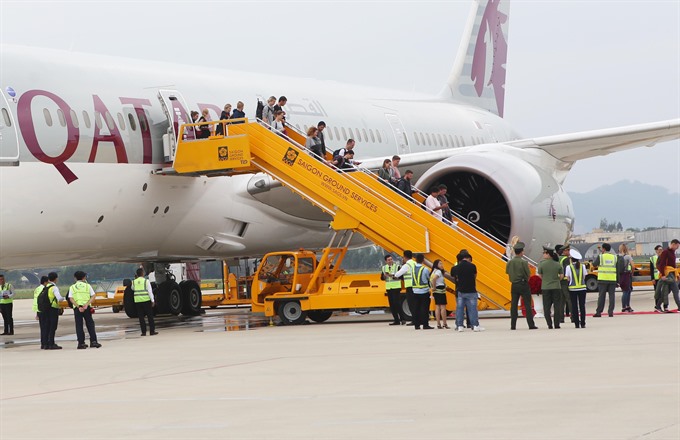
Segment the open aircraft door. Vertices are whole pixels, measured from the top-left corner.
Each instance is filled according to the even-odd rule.
[[[17,126],[8,101],[4,91],[0,91],[1,98],[0,103],[0,166],[15,166],[19,165],[19,142]]]
[[[385,116],[393,132],[397,146],[397,154],[406,154],[410,153],[410,147],[408,141],[407,136],[402,123],[400,119],[397,115],[393,114],[387,114],[386,112]]]
[[[164,90],[162,89],[158,91],[158,98],[165,113],[169,125],[166,134],[163,135],[164,161],[169,162],[174,161],[177,145],[177,138],[179,131],[179,127],[183,124],[187,124],[192,123],[189,107],[180,93],[175,90]],[[185,137],[188,139],[195,139],[195,134],[193,130],[185,130]]]

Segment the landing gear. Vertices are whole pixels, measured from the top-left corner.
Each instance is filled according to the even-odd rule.
[[[182,307],[181,312],[185,315],[191,315],[193,316],[201,314],[202,296],[200,287],[196,281],[190,280],[186,280],[179,283],[182,296]]]
[[[324,322],[330,318],[332,316],[333,312],[332,310],[311,310],[307,312],[307,316],[312,320],[318,323],[320,323]]]
[[[283,324],[288,325],[294,325],[303,323],[306,319],[307,313],[301,309],[299,301],[288,301],[282,303],[278,305],[278,315],[283,323]]]
[[[130,279],[124,279],[123,284],[126,287],[124,293],[123,304],[123,308],[126,315],[130,318],[137,318],[138,314],[136,306],[134,300],[134,293],[131,287],[132,283]]]
[[[182,310],[182,296],[180,286],[173,280],[166,280],[160,284],[155,292],[154,291],[155,296],[157,311],[158,314],[169,314],[178,315]]]

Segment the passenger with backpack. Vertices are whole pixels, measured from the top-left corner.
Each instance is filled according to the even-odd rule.
[[[275,110],[276,99],[274,96],[270,96],[267,101],[267,104],[263,106],[261,116],[257,116],[264,122],[271,126],[274,120],[274,116]]]
[[[40,329],[40,333],[41,349],[46,349],[47,345],[47,337],[48,333],[47,320],[47,314],[39,312],[38,303],[38,299],[40,294],[48,284],[48,276],[42,276],[40,280],[40,285],[34,290],[33,303],[33,311],[36,312],[36,320],[38,320]]]
[[[68,297],[72,300],[73,304],[76,332],[78,343],[77,349],[85,349],[89,347],[85,342],[85,336],[83,328],[83,320],[85,321],[90,339],[90,346],[94,348],[99,348],[102,346],[97,341],[94,321],[92,315],[92,310],[90,306],[95,297],[95,293],[91,286],[86,280],[87,273],[81,271],[77,271],[73,274],[76,281],[69,289]]]
[[[46,313],[47,324],[47,339],[46,350],[54,350],[63,348],[55,343],[55,337],[58,324],[60,307],[58,302],[66,300],[61,295],[58,287],[56,284],[58,281],[58,275],[55,271],[48,274],[48,283],[38,297],[38,310],[42,313]]]

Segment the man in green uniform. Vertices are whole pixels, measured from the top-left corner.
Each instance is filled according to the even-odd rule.
[[[513,259],[509,260],[506,266],[506,272],[511,283],[511,330],[515,330],[518,316],[518,306],[520,295],[525,305],[526,313],[526,318],[529,329],[538,329],[534,322],[530,289],[528,281],[531,274],[527,261],[523,259],[525,244],[522,242],[518,242],[513,247],[515,255]]]
[[[13,310],[13,298],[14,294],[12,285],[10,283],[6,283],[4,275],[0,275],[0,310],[4,324],[4,330],[2,335],[14,335]]]
[[[544,246],[544,252],[542,261],[538,264],[537,273],[542,278],[541,288],[543,299],[544,315],[549,329],[553,329],[553,321],[551,317],[551,307],[554,307],[554,328],[559,330],[561,321],[563,321],[561,299],[562,295],[560,281],[563,277],[563,269],[559,262],[558,257],[553,248]]]
[[[562,293],[562,315],[563,317],[561,322],[564,323],[564,317],[569,317],[571,310],[571,299],[569,291],[569,282],[564,276],[560,282]],[[566,268],[569,264],[570,260],[569,256],[570,250],[570,245],[563,246],[561,245],[555,245],[555,251],[559,258],[559,263],[562,265],[563,273],[566,273]]]
[[[74,276],[76,283],[71,286],[67,297],[71,298],[74,310],[75,324],[78,343],[77,349],[85,349],[89,347],[85,342],[85,336],[83,328],[83,320],[85,321],[90,339],[90,346],[94,348],[99,348],[102,346],[97,341],[94,322],[90,306],[95,297],[95,292],[86,280],[87,273],[81,271],[75,271]]]

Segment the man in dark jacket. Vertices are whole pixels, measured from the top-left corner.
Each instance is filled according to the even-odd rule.
[[[661,295],[660,300],[663,301],[665,312],[669,312],[668,305],[668,299],[667,295],[669,289],[673,294],[674,300],[679,310],[680,308],[680,299],[677,274],[668,268],[676,269],[676,251],[680,245],[679,239],[672,239],[667,249],[663,250],[658,259],[656,265],[660,275],[659,281],[657,284],[657,290],[666,293]],[[660,301],[656,307],[661,307]]]
[[[413,175],[413,171],[407,169],[403,177],[398,181],[397,185],[397,189],[403,193],[406,197],[410,197],[415,191],[412,186],[411,182]]]

